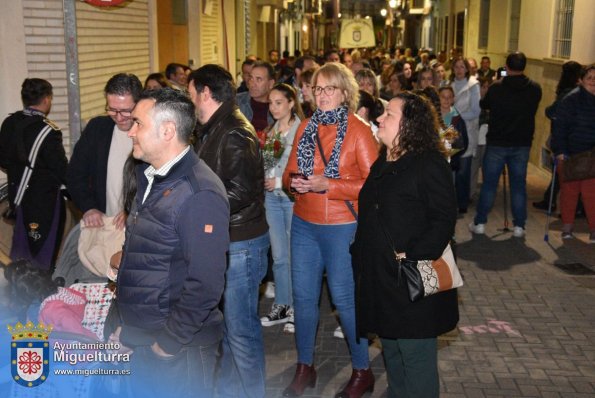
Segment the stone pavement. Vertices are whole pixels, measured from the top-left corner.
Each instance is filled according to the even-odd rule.
[[[502,199],[501,193],[490,216],[484,236],[473,235],[466,229],[474,214],[473,208],[458,221],[456,230],[459,263],[466,285],[459,290],[460,304],[460,320],[458,329],[440,338],[439,361],[441,397],[565,397],[595,397],[595,275],[573,276],[559,270],[554,264],[584,264],[583,272],[595,271],[595,245],[587,245],[588,231],[585,219],[577,220],[577,239],[565,242],[560,239],[561,221],[552,216],[552,228],[548,234],[549,242],[544,242],[546,214],[531,208],[531,202],[539,199],[549,179],[532,168],[528,180],[528,209],[527,236],[521,239],[499,230],[504,226]],[[337,324],[329,306],[327,294],[323,292],[321,302],[321,319],[318,333],[315,363],[318,373],[318,382],[315,388],[306,391],[305,397],[332,397],[350,377],[351,369],[346,343],[331,336]],[[291,380],[295,369],[296,354],[293,335],[283,334],[281,325],[264,328],[267,366],[267,397],[278,397]],[[386,377],[379,345],[376,340],[369,348],[371,365],[377,380],[373,397],[386,397]],[[261,300],[261,315],[269,310],[272,300]]]
[[[504,224],[501,194],[490,216],[485,236],[472,235],[466,228],[474,215],[474,209],[459,220],[456,231],[459,265],[465,279],[465,286],[459,290],[460,304],[460,320],[458,329],[439,339],[439,361],[442,398],[461,397],[595,397],[595,275],[575,276],[566,274],[553,265],[582,263],[584,272],[595,270],[595,245],[588,245],[586,219],[577,220],[577,240],[560,241],[561,220],[553,217],[548,242],[544,242],[546,214],[530,207],[530,201],[540,200],[549,178],[531,167],[528,179],[529,202],[526,238],[518,239],[499,230]],[[305,397],[333,397],[350,378],[351,367],[346,343],[331,336],[337,325],[325,291],[321,297],[321,314],[316,351],[316,366],[319,378],[315,389],[306,390]],[[278,397],[291,380],[295,370],[296,355],[293,335],[282,334],[282,325],[264,328],[267,366],[267,397]],[[369,348],[372,369],[376,377],[376,389],[370,397],[385,397],[386,379],[379,343],[375,340]],[[8,287],[4,278],[0,276],[0,308],[8,302]],[[269,310],[272,300],[262,298],[260,308],[261,316]],[[10,383],[8,371],[0,375],[0,390]],[[2,326],[9,321],[2,319]]]

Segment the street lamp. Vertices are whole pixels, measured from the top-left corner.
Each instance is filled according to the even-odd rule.
[[[383,7],[380,11],[380,15],[383,17],[386,17],[387,13],[387,10],[384,8]]]
[[[397,0],[389,0],[389,7],[393,9],[395,9],[396,8],[398,4],[397,5]]]

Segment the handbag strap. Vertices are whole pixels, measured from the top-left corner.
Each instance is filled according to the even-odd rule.
[[[52,129],[51,125],[45,125],[37,136],[33,144],[28,157],[28,162],[23,173],[15,198],[15,207],[19,206],[23,198],[34,169],[35,164],[39,151],[44,140],[48,136]]]
[[[397,272],[397,285],[400,286],[400,284],[402,273],[402,269],[401,258],[398,253],[395,247],[393,239],[379,214],[379,210],[378,203],[376,203],[376,213],[379,225],[384,234],[388,241],[391,249],[393,253],[398,266]]]
[[[321,157],[325,166],[326,167],[328,163],[325,155],[323,149],[322,144],[320,138],[318,134],[315,134],[316,139],[317,143],[317,148],[318,146],[321,156]],[[348,200],[344,200],[344,202],[355,219],[357,222],[358,218],[358,217],[357,213],[354,208],[353,204],[349,201]]]
[[[384,234],[388,241],[397,261],[399,263],[401,259],[398,255],[398,253],[395,247],[394,242],[384,223],[382,219],[383,218],[379,216],[378,211],[376,212],[377,216],[378,222]]]

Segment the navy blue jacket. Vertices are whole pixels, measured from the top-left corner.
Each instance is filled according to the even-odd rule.
[[[591,94],[582,87],[577,87],[563,98],[556,111],[555,121],[552,134],[551,147],[555,155],[563,154],[569,156],[589,150],[595,146],[595,95]]]
[[[226,253],[229,247],[229,206],[225,189],[221,181],[209,167],[191,149],[164,177],[156,176],[149,194],[144,203],[142,201],[148,182],[143,172],[148,166],[144,164],[137,167],[137,180],[139,184],[135,203],[128,218],[124,252],[118,276],[118,306],[123,324],[121,338],[125,345],[135,346],[157,344],[168,353],[175,354],[185,345],[206,345],[216,343],[221,338],[223,317],[218,307],[224,288],[224,276],[226,268]]]

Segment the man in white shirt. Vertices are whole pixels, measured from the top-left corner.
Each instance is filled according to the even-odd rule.
[[[182,396],[189,392],[196,397],[213,397],[216,364],[223,331],[223,316],[219,307],[225,283],[226,256],[229,246],[229,205],[225,188],[221,180],[191,149],[189,141],[196,122],[194,105],[188,97],[176,90],[166,89],[144,92],[133,113],[133,127],[127,132],[133,143],[133,157],[144,162],[136,166],[138,189],[128,224],[135,227],[127,228],[124,252],[118,274],[118,307],[122,323],[120,338],[125,345],[134,348],[131,365],[134,395],[146,397]]]
[[[103,227],[103,216],[114,216],[114,223],[119,228],[124,228],[125,218],[122,196],[124,165],[132,149],[132,141],[126,136],[133,123],[132,114],[142,90],[142,85],[138,77],[132,74],[121,73],[113,76],[107,83],[104,90],[106,99],[106,116],[98,116],[89,121],[74,149],[70,162],[67,175],[67,184],[68,190],[75,204],[82,211],[85,227]]]

